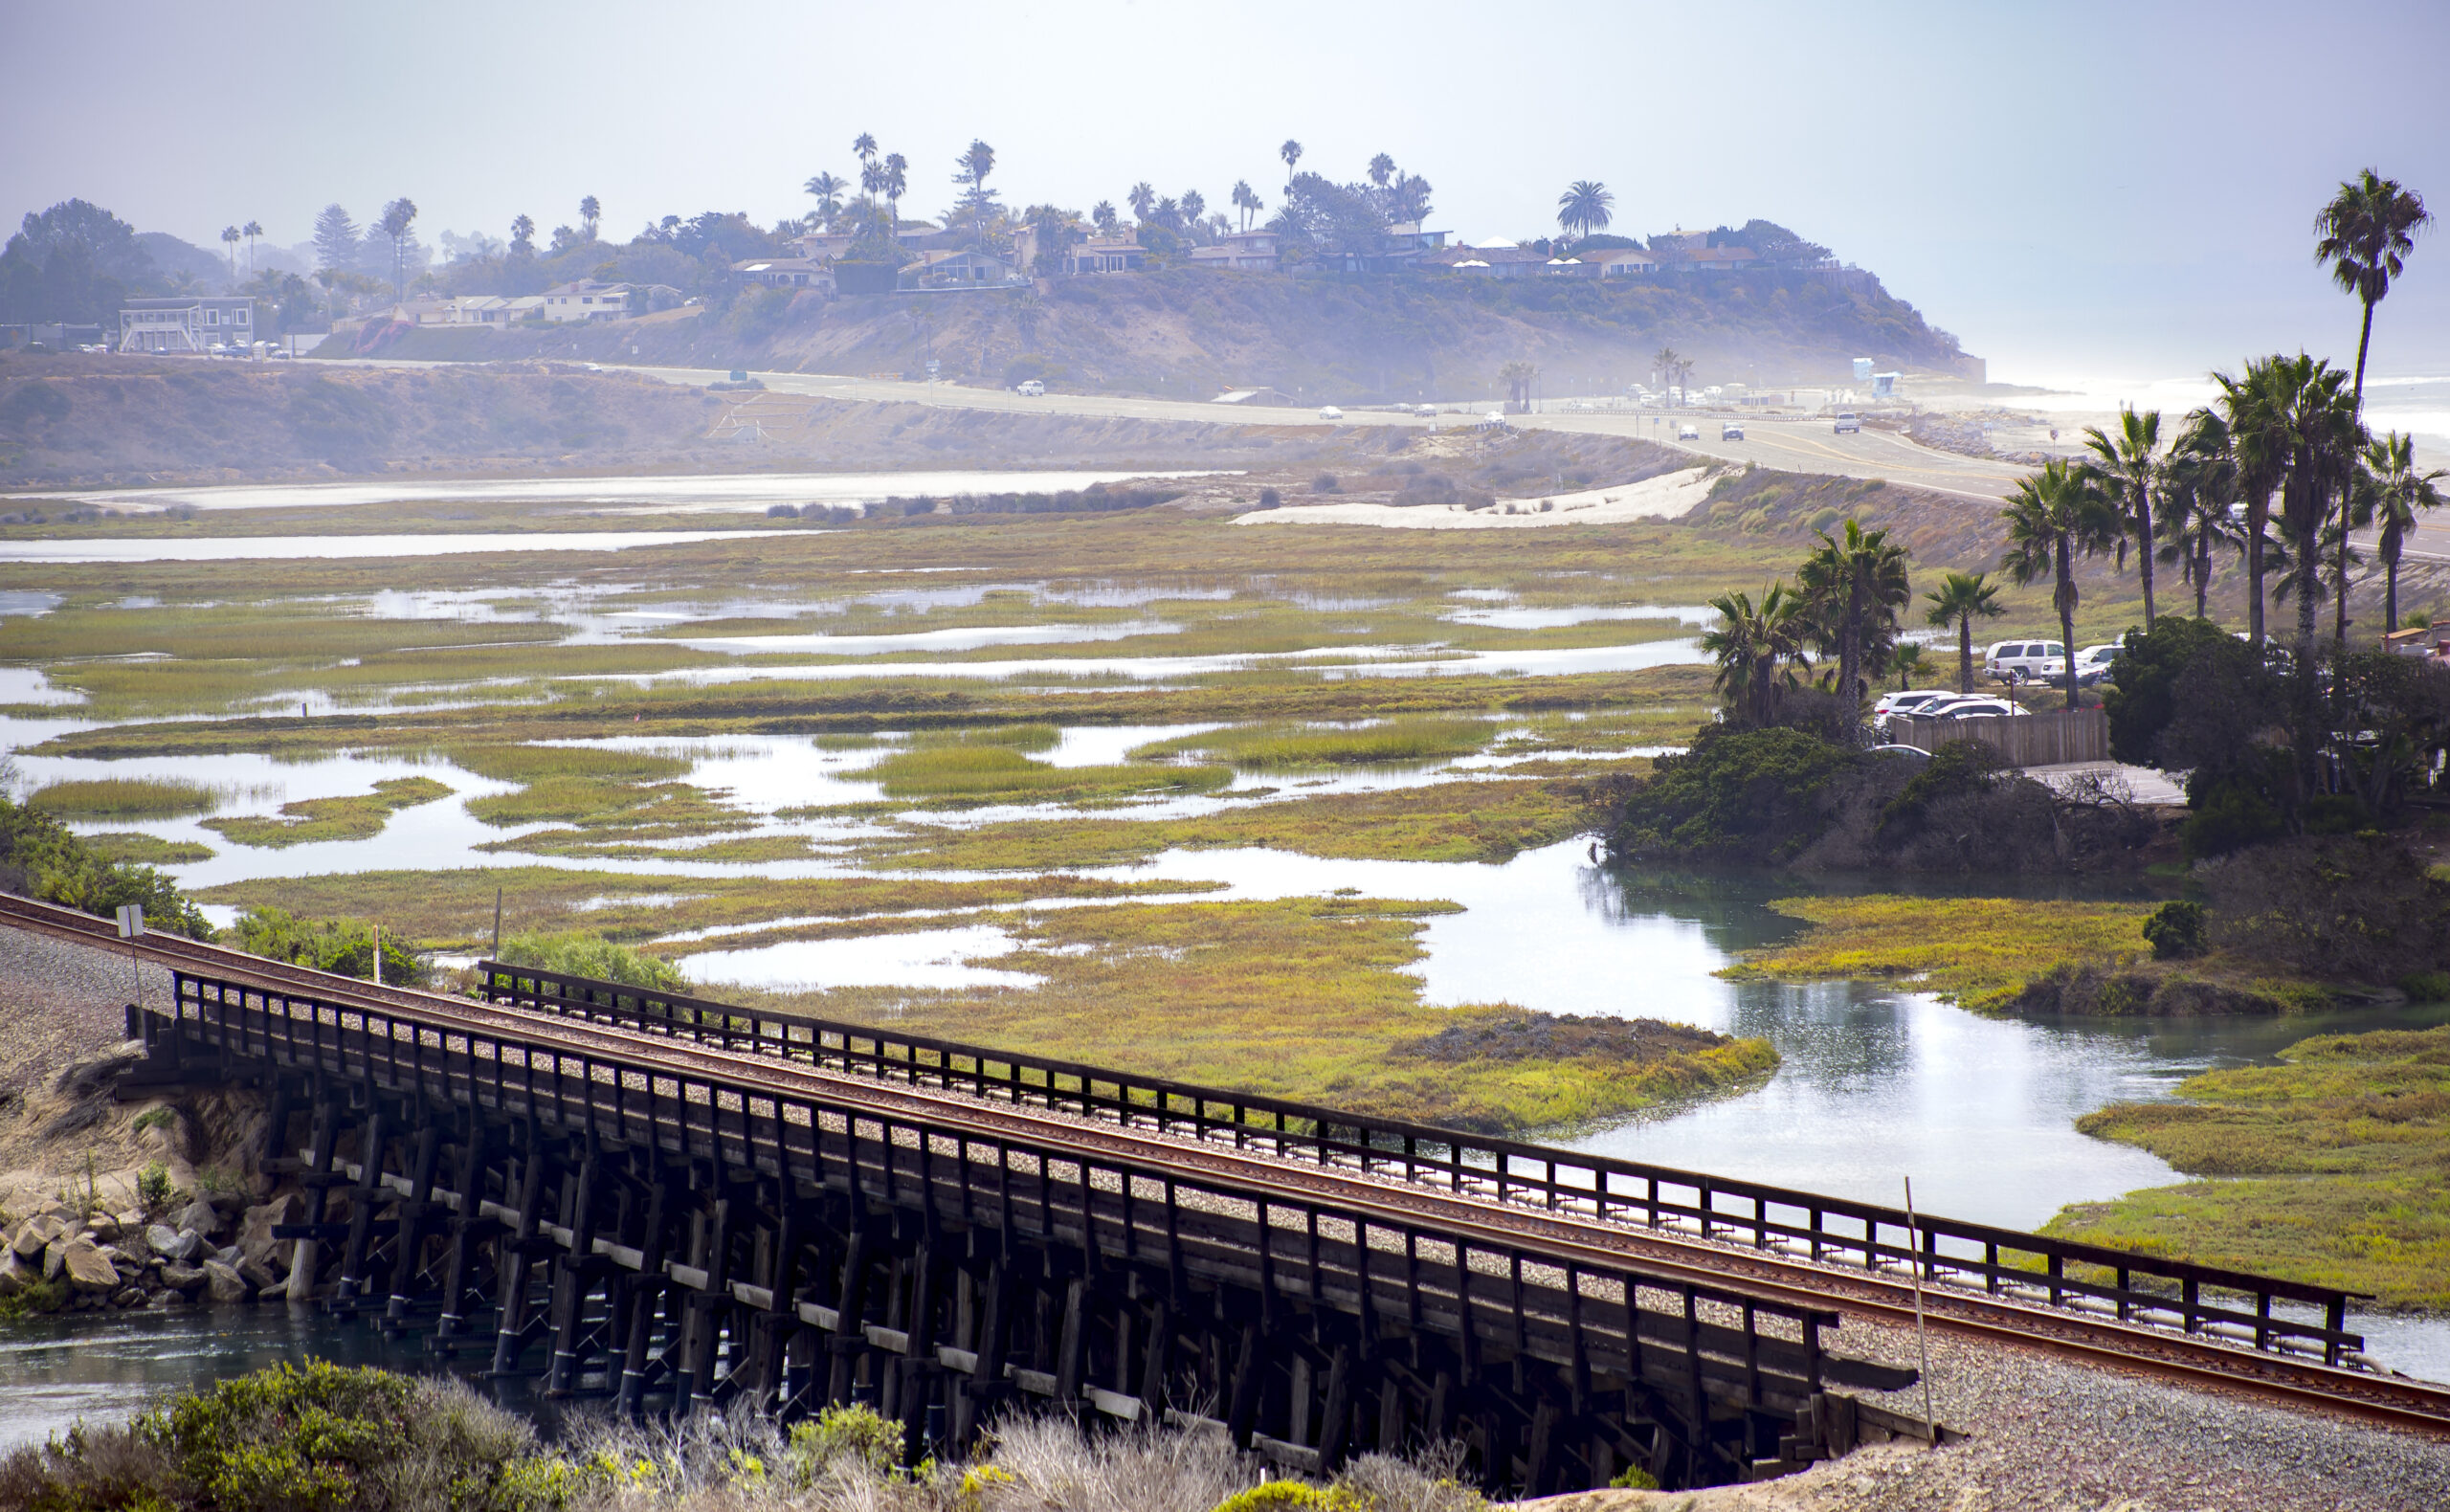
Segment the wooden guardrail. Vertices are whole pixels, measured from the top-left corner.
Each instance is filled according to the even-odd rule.
[[[2095,707],[2010,716],[1927,717],[1902,715],[1891,717],[1891,740],[1930,752],[1952,741],[1972,741],[1991,746],[2008,766],[2024,767],[2106,761],[2110,760],[2105,710]]]
[[[2224,1336],[2264,1350],[2319,1348],[2327,1365],[2363,1347],[2362,1336],[2345,1331],[2347,1303],[2364,1294],[2185,1262],[1773,1186],[1422,1124],[843,1022],[750,1009],[685,995],[488,961],[478,964],[488,998],[541,1012],[674,1035],[732,1050],[803,1058],[849,1072],[1054,1106],[1252,1147],[1549,1211],[1684,1232],[1875,1270],[1919,1266],[1925,1275],[2059,1306],[2087,1306],[2136,1322]],[[2321,1323],[2277,1314],[2280,1301],[2321,1308]]]

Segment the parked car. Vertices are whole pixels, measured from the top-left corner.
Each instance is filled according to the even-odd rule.
[[[1015,391],[1019,396],[1032,397],[1042,396],[1047,392],[1043,382],[1038,380],[1025,380],[1016,386]]]
[[[1722,441],[1740,441],[1745,439],[1745,433],[1741,424],[1733,422],[1726,422],[1722,424],[1721,436]]]
[[[1985,652],[1985,675],[1999,680],[2031,680],[2042,677],[2053,664],[2062,664],[2066,652],[2064,644],[2057,641],[2021,640],[1994,643]]]
[[[1415,407],[1414,412],[1417,417],[1426,418],[1434,418],[1437,412],[1436,406],[1424,404]]]
[[[1875,704],[1874,715],[1876,719],[1902,712],[1907,713],[1918,712],[1922,706],[1934,700],[1953,699],[1962,696],[1950,690],[1937,689],[1923,689],[1893,692],[1882,695]]]
[[[1918,763],[1930,761],[1932,754],[1916,746],[1898,744],[1883,744],[1869,748],[1868,754],[1876,756],[1891,756]]]
[[[1985,695],[1955,696],[1927,704],[1916,711],[1918,717],[1945,718],[1993,717],[2011,717],[2022,712],[2017,706],[2006,700]]]
[[[1677,436],[1678,440],[1700,440],[1700,432],[1697,426],[1690,424],[1683,424],[1679,427]]]
[[[2115,681],[2114,667],[2123,648],[2116,643],[2086,646],[2076,656],[2076,670],[2080,686],[2093,686],[2105,681]]]
[[[1340,421],[1345,417],[1343,411],[1337,407],[1331,405],[1322,407],[1318,413],[1320,418],[1324,420]]]
[[[1852,412],[1841,412],[1836,416],[1833,429],[1835,434],[1859,434],[1860,430],[1860,422],[1859,414]]]

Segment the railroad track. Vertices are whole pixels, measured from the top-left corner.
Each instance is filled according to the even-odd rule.
[[[0,923],[193,972],[258,984],[335,1005],[412,1012],[438,1029],[516,1035],[630,1063],[719,1077],[781,1094],[816,1094],[991,1141],[1001,1137],[1056,1145],[1327,1203],[1353,1212],[1494,1243],[1533,1244],[1559,1262],[1601,1269],[1634,1260],[1661,1279],[1739,1285],[1791,1305],[1825,1307],[1891,1325],[1911,1323],[1916,1311],[1913,1283],[1894,1274],[1817,1263],[1771,1250],[1737,1248],[1665,1230],[1505,1203],[1488,1196],[1424,1186],[1347,1166],[1296,1164],[1261,1152],[1117,1123],[1095,1115],[987,1101],[966,1093],[902,1084],[773,1055],[713,1048],[661,1034],[345,978],[174,936],[122,940],[109,923],[62,909],[0,896]],[[2365,1371],[1945,1285],[1925,1287],[1923,1303],[1934,1325],[1967,1337],[2044,1349],[2076,1360],[2450,1437],[2450,1388]]]

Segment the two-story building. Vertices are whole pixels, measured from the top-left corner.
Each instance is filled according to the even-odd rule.
[[[1189,257],[1193,265],[1250,272],[1274,272],[1281,266],[1277,233],[1263,230],[1224,234],[1211,245],[1195,248]]]
[[[256,338],[255,301],[243,297],[177,296],[128,300],[120,310],[121,333],[115,349],[122,352],[206,352],[217,347],[251,345]]]
[[[1135,241],[1118,237],[1092,236],[1066,251],[1063,263],[1063,273],[1070,275],[1136,271],[1146,266],[1146,250]]]

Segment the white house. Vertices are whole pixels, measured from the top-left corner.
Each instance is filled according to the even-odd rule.
[[[1145,266],[1146,251],[1136,241],[1121,238],[1093,236],[1067,251],[1064,257],[1064,272],[1068,275],[1133,271]]]
[[[1214,244],[1197,248],[1191,253],[1190,259],[1194,265],[1225,268],[1236,271],[1273,272],[1280,266],[1277,233],[1266,231],[1229,233],[1219,237]]]
[[[808,256],[747,259],[732,263],[731,272],[743,280],[767,287],[795,289],[813,288],[830,297],[835,292],[836,281],[830,260]]]
[[[558,323],[620,320],[643,311],[645,302],[632,284],[589,279],[561,284],[544,291],[541,312],[546,321]]]
[[[1659,269],[1659,259],[1646,252],[1637,249],[1612,249],[1587,255],[1583,261],[1596,265],[1602,279],[1655,275]]]
[[[128,300],[120,311],[121,334],[116,349],[122,352],[204,352],[217,345],[251,344],[256,338],[253,300],[242,298],[190,296]]]

